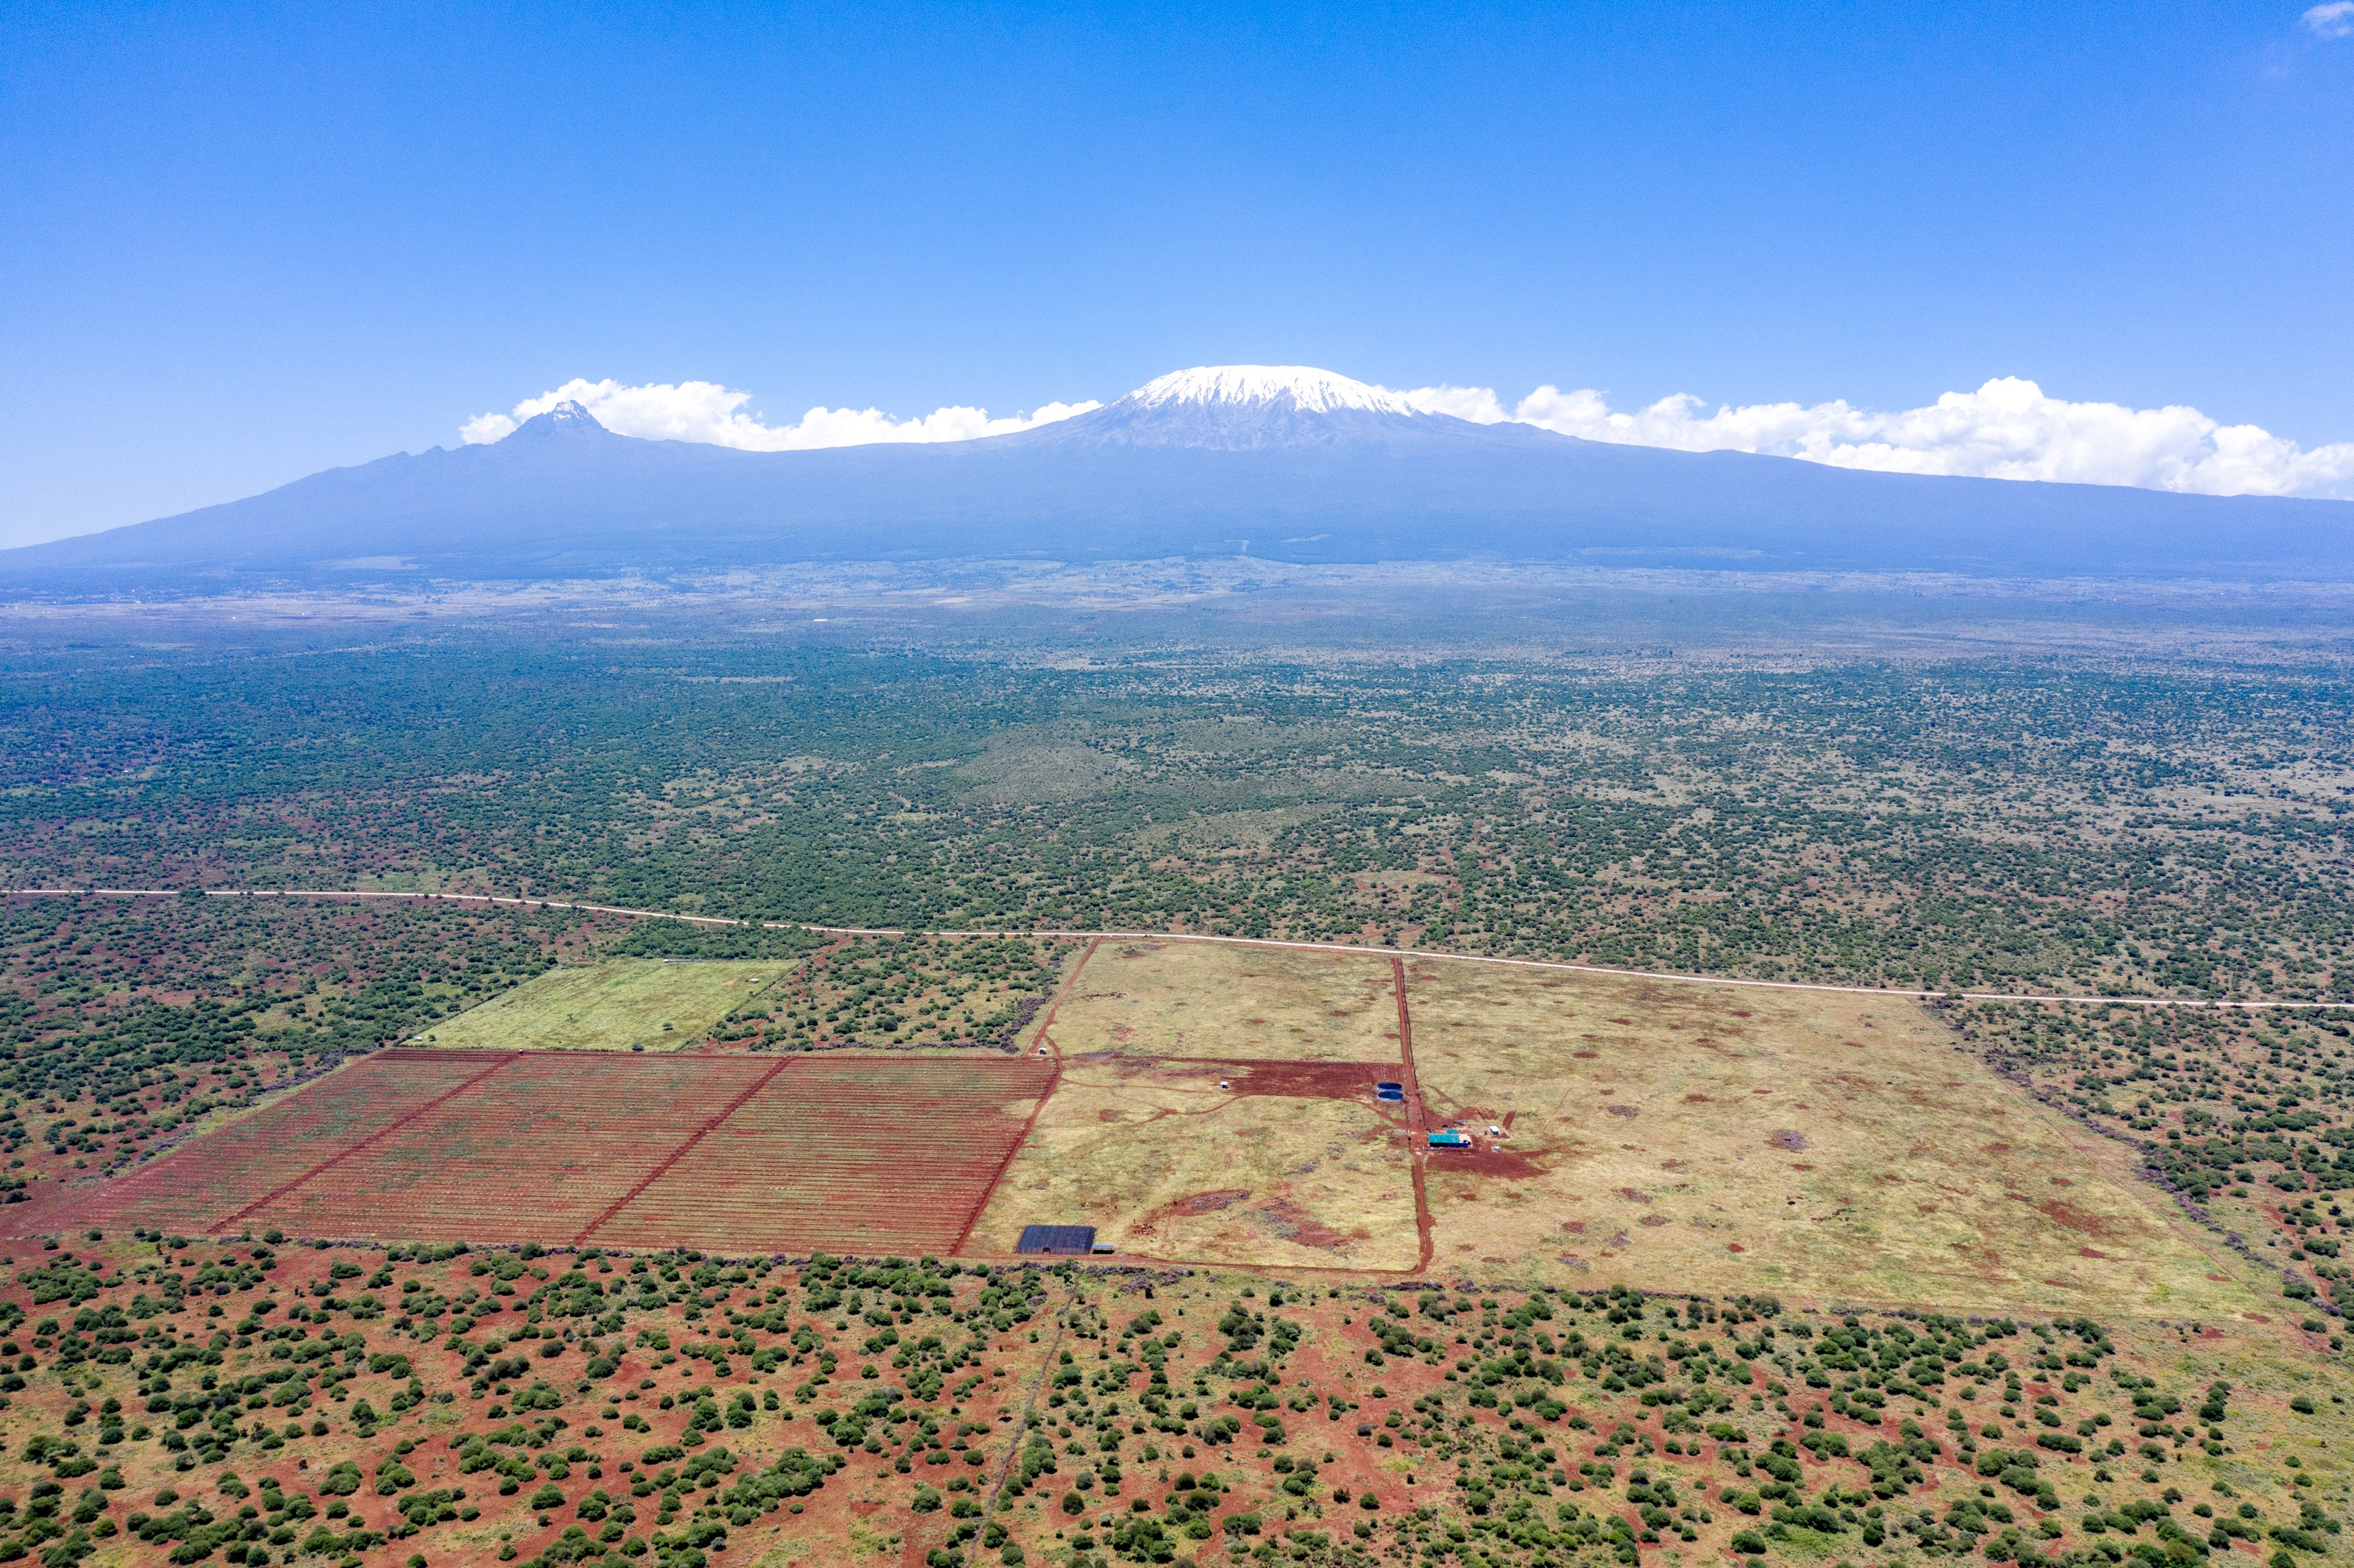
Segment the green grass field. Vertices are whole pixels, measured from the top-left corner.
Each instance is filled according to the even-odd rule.
[[[709,1028],[760,994],[793,964],[776,960],[675,962],[649,959],[614,959],[596,965],[555,969],[483,1004],[434,1026],[424,1038],[434,1046],[480,1049],[676,1050],[702,1042]]]

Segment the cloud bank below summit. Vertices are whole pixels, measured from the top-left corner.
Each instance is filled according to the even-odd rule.
[[[2115,485],[2203,494],[2354,499],[2354,440],[2306,449],[2253,425],[2227,425],[2187,405],[2147,409],[2049,397],[2033,380],[2000,376],[1970,392],[1947,392],[1927,407],[1891,412],[1859,408],[1844,401],[1708,407],[1690,393],[1670,396],[1635,412],[1614,409],[1602,390],[1541,386],[1508,409],[1493,388],[1441,385],[1394,393],[1413,408],[1481,423],[1521,422],[1589,440],[1695,451],[1733,450],[1797,458],[1833,466],[1894,472]],[[1030,429],[1099,408],[1097,400],[1051,403],[1024,414],[995,418],[976,406],[944,407],[919,418],[899,418],[875,408],[813,407],[793,423],[771,425],[748,408],[755,395],[703,381],[634,386],[576,379],[501,413],[481,414],[460,428],[468,445],[498,440],[527,418],[567,400],[578,401],[615,433],[771,451],[879,443],[952,441]]]
[[[1792,402],[1707,408],[1690,394],[1672,395],[1634,413],[1613,410],[1601,391],[1540,387],[1507,413],[1490,389],[1440,387],[1405,394],[1416,406],[1486,423],[1513,419],[1583,439],[1698,451],[1728,450],[1803,459],[1835,466],[1907,473],[2106,484],[2216,495],[2246,494],[2354,500],[2354,442],[2336,442],[2308,450],[2253,425],[2229,426],[2187,405],[2151,409],[2052,397],[2031,380],[2001,376],[1971,392],[1947,392],[1928,407],[1893,412],[1872,411],[1838,400],[1808,406]]]
[[[745,409],[755,395],[705,381],[632,386],[578,378],[516,405],[509,414],[483,413],[463,423],[459,432],[463,444],[484,444],[503,439],[525,420],[571,400],[588,408],[605,428],[620,434],[648,439],[685,440],[765,452],[893,442],[917,443],[962,440],[1032,429],[1099,408],[1099,402],[1049,403],[1028,414],[991,418],[984,409],[967,406],[942,407],[921,418],[900,419],[875,408],[811,407],[796,423],[772,426]]]

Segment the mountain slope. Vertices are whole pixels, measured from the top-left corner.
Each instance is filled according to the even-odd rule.
[[[252,498],[94,535],[0,554],[0,582],[20,592],[160,583],[335,578],[355,562],[398,558],[438,577],[508,579],[814,561],[963,558],[1141,559],[1239,553],[1307,562],[1496,558],[1814,570],[1937,570],[1975,574],[2342,578],[2354,575],[2354,503],[2179,495],[2134,489],[1870,473],[1742,453],[1697,454],[1583,441],[1519,424],[1482,425],[1412,408],[1380,389],[1304,367],[1234,366],[1178,372],[1088,414],[1021,433],[964,442],[765,453],[615,436],[571,403],[528,421],[503,441],[329,471]]]

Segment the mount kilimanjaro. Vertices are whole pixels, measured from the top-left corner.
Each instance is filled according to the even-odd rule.
[[[616,435],[573,402],[533,418],[497,443],[401,455],[316,474],[258,496],[103,533],[0,553],[0,587],[24,594],[351,580],[391,567],[437,578],[512,581],[820,562],[1031,559],[1082,563],[1248,555],[1305,564],[1466,559],[1790,571],[1934,571],[1978,576],[2344,579],[2354,576],[2354,502],[2192,496],[2119,487],[1887,474],[1735,452],[1697,453],[1591,442],[1519,424],[1481,424],[1413,408],[1394,395],[1326,371],[1235,366],[1176,372],[1091,412],[1019,433],[933,445],[890,444],[769,453]]]

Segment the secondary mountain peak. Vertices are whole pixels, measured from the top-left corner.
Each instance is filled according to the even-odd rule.
[[[1309,366],[1242,365],[1193,367],[1160,376],[1121,399],[1147,408],[1174,405],[1270,405],[1319,413],[1352,410],[1414,416],[1421,413],[1399,394],[1326,370]]]

